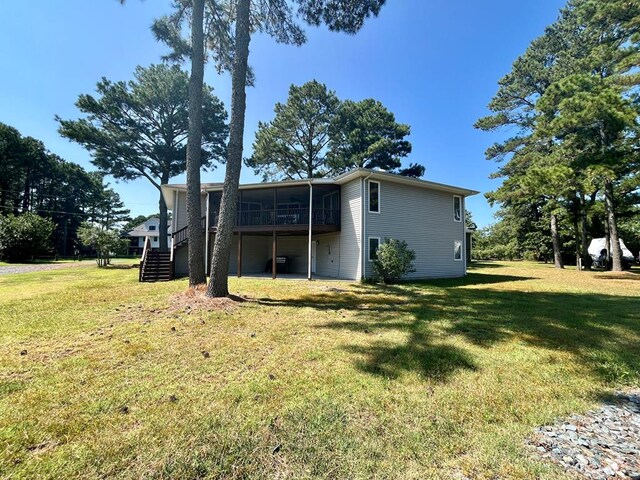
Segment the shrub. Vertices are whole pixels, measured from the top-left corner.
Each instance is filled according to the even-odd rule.
[[[55,229],[55,225],[53,221],[30,212],[18,216],[10,215],[4,216],[0,215],[0,257],[10,262],[25,261],[32,260],[39,255],[49,252],[52,248],[52,235]]]
[[[121,252],[126,249],[128,243],[126,239],[121,239],[116,231],[108,230],[104,230],[98,227],[85,222],[78,228],[78,237],[84,246],[94,248],[97,253],[97,263],[99,267],[105,267],[110,263],[110,259],[113,255]]]
[[[409,249],[406,242],[393,239],[386,239],[378,248],[374,262],[374,269],[376,276],[386,284],[397,282],[399,280],[407,274],[416,271],[412,264],[415,259],[415,252]]]

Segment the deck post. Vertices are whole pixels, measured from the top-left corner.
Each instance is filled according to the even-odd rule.
[[[312,279],[312,216],[313,210],[312,206],[313,196],[312,185],[309,181],[309,209],[308,232],[308,280],[311,281]]]
[[[239,279],[242,275],[241,270],[242,272],[242,233],[238,231],[237,258],[237,276]]]
[[[274,230],[273,229],[272,256],[272,279],[276,279],[277,265],[276,259],[277,255],[277,240],[276,231]]]

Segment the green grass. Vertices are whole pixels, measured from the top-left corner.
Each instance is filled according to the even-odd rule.
[[[523,443],[534,427],[562,416],[591,408],[617,388],[640,385],[640,275],[566,271],[530,263],[489,263],[475,266],[465,279],[432,281],[389,287],[331,282],[313,282],[242,278],[231,280],[231,289],[250,300],[226,309],[171,308],[173,295],[186,291],[186,281],[155,284],[137,284],[137,270],[84,268],[0,276],[0,478],[451,478],[461,474],[474,478],[564,478],[562,470],[538,460]]]

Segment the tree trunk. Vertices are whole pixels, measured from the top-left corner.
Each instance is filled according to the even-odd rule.
[[[228,266],[233,237],[233,230],[237,207],[237,199],[240,174],[242,164],[244,127],[246,104],[246,82],[250,35],[250,0],[238,0],[236,14],[235,39],[235,54],[232,71],[232,90],[230,132],[224,186],[212,256],[210,283],[207,292],[207,296],[214,297],[221,297],[228,296]]]
[[[168,216],[167,205],[160,189],[159,206],[159,252],[168,252],[167,228],[168,230]],[[168,175],[163,175],[161,180],[161,184],[165,184],[168,183]]]
[[[204,241],[201,224],[200,176],[202,139],[202,114],[203,92],[204,62],[204,36],[203,29],[204,7],[204,0],[193,0],[192,26],[191,37],[192,44],[191,67],[191,72],[189,84],[189,110],[188,114],[189,126],[187,149],[186,169],[187,189],[186,201],[187,217],[189,285],[192,287],[206,282],[204,259]]]
[[[552,242],[554,258],[554,264],[555,268],[563,269],[564,267],[562,260],[561,254],[560,241],[558,230],[558,226],[557,215],[552,213],[551,216],[551,230]]]
[[[610,242],[610,253],[612,261],[612,271],[622,271],[622,253],[619,241],[615,214],[613,184],[612,182],[607,182],[604,189],[605,201],[606,222],[608,226]]]
[[[585,198],[584,193],[581,192],[579,198],[580,206],[579,204],[580,212],[580,244],[581,256],[584,270],[590,270],[591,268],[592,260],[588,252],[588,243],[587,230],[588,226],[587,213],[587,207]]]

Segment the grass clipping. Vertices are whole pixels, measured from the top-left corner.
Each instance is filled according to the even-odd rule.
[[[172,295],[170,303],[169,311],[185,311],[189,312],[202,311],[224,311],[229,312],[235,310],[239,304],[246,301],[243,297],[231,295],[227,297],[206,297],[207,285],[197,285],[199,286],[188,288],[186,291]]]

